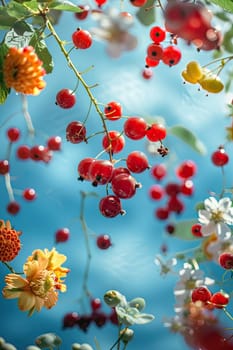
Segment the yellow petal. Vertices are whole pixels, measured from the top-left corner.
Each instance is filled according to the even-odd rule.
[[[33,293],[29,291],[24,291],[26,292],[21,292],[18,301],[18,306],[21,311],[28,311],[34,307],[35,303],[35,298],[36,298],[34,294]]]
[[[9,274],[5,276],[5,281],[7,285],[8,288],[12,288],[23,289],[28,286],[28,281],[19,275],[17,274]]]
[[[202,67],[200,65],[197,61],[192,61],[188,63],[186,67],[186,70],[189,77],[197,82],[197,81],[201,79],[203,75]]]

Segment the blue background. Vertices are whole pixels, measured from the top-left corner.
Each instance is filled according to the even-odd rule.
[[[55,332],[63,339],[62,349],[69,349],[74,342],[89,342],[93,347],[95,335],[104,350],[110,348],[117,336],[117,328],[109,324],[100,329],[92,325],[86,334],[76,328],[62,330],[62,317],[69,312],[84,312],[78,301],[82,293],[82,282],[86,259],[85,244],[79,219],[80,207],[80,191],[94,191],[89,183],[77,182],[77,165],[82,158],[97,155],[101,149],[101,135],[90,139],[89,143],[76,145],[65,142],[65,127],[72,120],[84,120],[88,109],[89,103],[86,93],[80,83],[77,93],[77,102],[74,108],[65,111],[55,105],[55,97],[58,89],[75,87],[75,79],[53,39],[49,38],[47,43],[54,58],[55,69],[51,75],[46,76],[47,86],[38,97],[28,97],[29,109],[37,133],[31,144],[46,143],[48,136],[61,135],[63,142],[61,152],[54,153],[52,161],[48,164],[17,160],[15,155],[16,145],[12,148],[11,165],[12,186],[17,190],[32,186],[37,192],[37,198],[34,202],[26,203],[16,194],[16,199],[22,204],[21,212],[12,218],[5,209],[8,202],[8,197],[4,184],[4,177],[0,178],[0,218],[11,221],[15,229],[24,231],[21,237],[22,251],[11,264],[16,271],[22,271],[22,265],[34,249],[51,249],[54,245],[54,232],[61,227],[69,227],[71,234],[69,241],[56,246],[59,252],[66,254],[68,258],[64,265],[71,269],[66,280],[68,291],[60,294],[57,305],[50,310],[44,310],[29,317],[18,310],[16,300],[0,300],[1,322],[0,335],[13,344],[20,350],[33,343],[36,336],[48,332]],[[182,59],[178,66],[171,68],[161,64],[154,70],[154,77],[150,80],[145,80],[140,76],[144,65],[146,48],[149,43],[149,29],[136,21],[132,31],[138,38],[138,47],[132,52],[125,52],[119,59],[113,59],[106,54],[106,44],[95,41],[88,51],[72,51],[71,58],[81,72],[93,64],[95,68],[85,74],[84,79],[90,84],[100,83],[92,92],[98,101],[104,104],[113,100],[119,101],[123,107],[124,115],[141,116],[153,118],[160,116],[164,118],[168,127],[179,124],[191,129],[206,144],[207,152],[205,156],[201,156],[175,137],[168,136],[165,143],[170,149],[168,177],[164,183],[176,180],[174,170],[177,164],[187,159],[192,159],[197,163],[198,171],[194,179],[195,185],[195,192],[192,198],[185,199],[185,212],[177,219],[196,218],[195,204],[208,196],[210,191],[220,192],[222,184],[221,170],[211,165],[210,154],[225,141],[225,128],[228,124],[226,105],[232,98],[223,93],[207,96],[195,86],[183,84],[180,73],[190,59],[198,59],[202,64],[209,63],[212,54],[205,52],[197,53],[195,49],[178,42],[182,52]],[[90,242],[92,254],[88,286],[93,296],[101,298],[108,289],[117,289],[129,299],[139,296],[145,297],[147,303],[145,312],[155,314],[155,320],[149,324],[135,327],[135,337],[129,349],[141,349],[143,345],[148,349],[161,349],[184,350],[189,349],[179,334],[172,334],[163,325],[163,319],[174,315],[173,308],[174,304],[173,289],[177,280],[177,275],[160,276],[159,268],[154,264],[155,255],[159,253],[162,244],[168,245],[168,258],[174,253],[195,246],[196,242],[187,242],[168,236],[164,230],[164,223],[156,220],[153,212],[158,205],[150,200],[148,195],[149,187],[155,183],[148,171],[135,177],[144,185],[132,199],[123,201],[123,207],[128,213],[124,216],[108,219],[100,215],[98,208],[99,199],[105,194],[105,188],[99,187],[95,190],[99,197],[87,197],[85,204],[85,216],[90,232]],[[1,114],[0,125],[0,159],[5,157],[7,146],[6,129],[12,126],[20,127],[22,135],[18,144],[29,143],[21,108],[20,97],[12,92],[6,103],[0,107]],[[70,12],[62,15],[57,30],[62,39],[70,40],[71,34],[80,24]],[[113,244],[107,251],[100,250],[96,247],[95,236],[103,233],[110,234]],[[101,122],[93,107],[87,123],[88,134],[101,130]],[[127,139],[125,149],[120,156],[125,157],[131,150],[138,149],[146,152],[145,140],[134,142]],[[8,271],[5,266],[0,265],[0,288],[4,287],[4,276]],[[208,266],[209,277],[213,277],[220,272],[216,264]],[[149,156],[151,165],[169,161],[156,156]],[[109,129],[121,128],[123,120],[108,123]],[[226,169],[226,182],[228,186],[232,185],[229,174],[232,164],[232,160]],[[92,22],[89,20],[81,25],[87,29]],[[108,306],[103,305],[103,311],[109,312]],[[119,6],[118,1],[108,1],[112,4]],[[125,8],[135,11],[126,3]],[[90,307],[86,302],[86,311]],[[222,320],[227,321],[225,315]]]

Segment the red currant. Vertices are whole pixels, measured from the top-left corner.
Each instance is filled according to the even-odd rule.
[[[192,181],[190,180],[185,180],[181,186],[180,185],[181,193],[187,196],[191,196],[193,194],[194,190],[194,185]]]
[[[37,145],[33,146],[30,150],[30,158],[35,161],[43,161],[46,150],[46,148],[42,145]]]
[[[106,152],[113,154],[119,153],[124,148],[125,144],[125,140],[123,136],[117,131],[109,131],[108,134],[103,137],[102,141],[102,145]]]
[[[7,131],[7,135],[10,142],[15,142],[19,140],[20,136],[20,130],[18,128],[12,127],[14,128],[9,128]]]
[[[20,207],[19,203],[15,201],[11,201],[7,206],[7,210],[10,214],[15,215],[20,211]]]
[[[147,67],[155,67],[159,65],[160,61],[155,59],[149,58],[151,57],[146,56],[145,61],[146,68]]]
[[[120,198],[114,195],[109,195],[107,196],[102,198],[99,203],[99,209],[103,216],[110,218],[114,217],[120,214],[122,215],[126,213],[125,212],[122,208]]]
[[[82,20],[86,19],[87,15],[88,16],[90,8],[88,5],[78,5],[78,7],[82,10],[81,12],[77,12],[76,11],[75,16],[78,20]]]
[[[147,128],[147,124],[145,120],[143,118],[137,117],[131,117],[127,119],[124,124],[124,132],[127,137],[133,140],[137,140],[141,139],[145,136]]]
[[[191,296],[192,302],[200,301],[204,303],[208,303],[206,302],[210,301],[212,294],[206,286],[201,286],[203,287],[196,287],[192,292]]]
[[[157,44],[165,40],[166,36],[166,31],[160,27],[159,26],[155,26],[151,28],[150,33],[150,37],[154,43],[155,42]]]
[[[161,208],[157,208],[155,212],[155,216],[160,220],[164,220],[168,219],[169,215],[169,211],[168,208],[164,208],[160,207]]]
[[[126,163],[129,170],[134,173],[140,173],[150,168],[147,156],[142,152],[140,151],[134,151],[127,155]]]
[[[78,165],[77,169],[79,176],[78,180],[84,181],[83,180],[91,181],[90,172],[89,173],[90,167],[93,161],[96,159],[89,157],[81,160]]]
[[[62,228],[58,230],[57,230],[55,234],[55,239],[56,243],[63,242],[69,241],[68,240],[70,236],[70,232],[68,228]]]
[[[108,160],[101,160],[97,159],[93,161],[92,161],[89,168],[89,173],[90,181],[92,181],[93,186],[97,186],[98,184],[102,185],[106,184],[111,181],[113,170],[113,163]]]
[[[149,190],[149,194],[150,198],[154,200],[158,200],[162,199],[164,195],[164,191],[163,187],[157,184],[152,186],[151,186]]]
[[[28,188],[24,190],[23,193],[23,198],[28,201],[31,201],[35,199],[36,197],[36,191],[32,188]]]
[[[147,2],[147,0],[130,0],[130,2],[133,6],[137,7],[141,7],[145,5]]]
[[[201,232],[202,225],[200,224],[194,224],[191,228],[191,230],[192,234],[196,237],[203,237],[202,233]]]
[[[16,153],[18,158],[22,160],[25,160],[30,158],[30,150],[29,146],[26,145],[22,145],[17,148],[17,152]]]
[[[100,7],[108,1],[106,0],[94,0],[99,7]]]
[[[101,300],[98,298],[93,298],[95,299],[91,299],[90,302],[91,307],[92,311],[95,311],[101,308]]]
[[[79,315],[75,312],[71,312],[73,313],[68,313],[64,316],[63,321],[63,328],[70,328],[75,326],[75,324],[76,326],[79,319]]]
[[[47,145],[50,150],[55,151],[59,151],[61,150],[61,146],[62,140],[60,136],[54,136],[50,137],[47,141]]]
[[[230,298],[228,294],[223,292],[216,292],[211,296],[210,301],[214,306],[216,308],[221,309],[227,306],[228,303]]]
[[[92,37],[89,31],[78,28],[72,35],[72,40],[75,47],[79,49],[88,49],[92,44]]]
[[[233,254],[231,253],[226,252],[222,253],[219,257],[219,264],[225,269],[229,270],[233,270]]]
[[[153,76],[153,72],[151,68],[149,67],[145,67],[142,72],[142,77],[147,80],[151,79]]]
[[[116,120],[120,119],[122,116],[122,108],[120,104],[120,103],[113,101],[111,102],[110,102],[105,106],[104,111],[105,117],[109,120],[115,121]]]
[[[175,232],[175,226],[172,224],[168,224],[168,226],[167,224],[165,228],[167,233],[172,234]]]
[[[112,190],[117,197],[125,199],[128,199],[134,196],[136,192],[136,189],[140,186],[132,176],[128,174],[124,173],[120,174],[119,174],[113,178],[111,183],[112,185]]]
[[[169,196],[176,196],[179,192],[180,194],[180,191],[181,189],[179,184],[171,182],[171,183],[166,184],[165,189],[166,194]]]
[[[147,57],[152,60],[156,60],[158,61],[162,59],[163,57],[164,51],[163,47],[160,44],[152,43],[147,47]]]
[[[229,160],[229,156],[228,155],[225,151],[225,149],[221,146],[220,145],[219,149],[212,153],[211,159],[214,165],[217,166],[223,166],[227,164]]]
[[[168,201],[167,206],[169,211],[172,211],[178,214],[180,214],[184,209],[184,205],[182,201],[176,196],[171,196]]]
[[[176,174],[179,178],[183,179],[187,179],[195,175],[197,168],[196,169],[196,165],[192,160],[188,160],[186,161],[185,161],[178,166],[176,170]]]
[[[165,165],[163,164],[157,164],[159,165],[154,165],[151,170],[151,173],[154,178],[159,181],[160,181],[165,177],[167,173],[167,169]]]
[[[112,175],[112,179],[116,176],[123,173],[130,175],[130,172],[128,168],[122,167],[117,167],[119,168],[114,168],[113,171]]]
[[[111,240],[109,235],[105,234],[103,235],[101,235],[97,237],[96,242],[97,246],[101,249],[107,249],[112,245]]]
[[[107,315],[103,312],[97,311],[98,312],[93,312],[91,316],[92,317],[92,321],[94,322],[97,327],[101,327],[106,324],[107,319]]]
[[[85,143],[86,141],[86,130],[85,126],[82,122],[78,121],[73,121],[68,124],[66,128],[66,140],[74,144],[77,144],[84,141]]]
[[[163,55],[162,59],[163,63],[170,66],[170,67],[174,65],[178,64],[181,59],[181,51],[177,47],[172,45],[173,46],[169,46],[163,49]]]
[[[56,104],[62,108],[67,109],[71,108],[75,105],[76,101],[75,93],[71,90],[69,89],[63,89],[59,91],[56,96]]]
[[[8,173],[10,168],[8,160],[0,160],[0,175],[4,175]]]
[[[159,123],[153,123],[147,130],[146,132],[146,136],[149,141],[154,142],[160,141],[164,139],[166,136],[166,129],[164,125]]]

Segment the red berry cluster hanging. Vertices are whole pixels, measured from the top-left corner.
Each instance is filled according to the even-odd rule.
[[[164,11],[165,25],[166,30],[174,35],[183,39],[189,44],[192,43],[200,50],[212,50],[219,49],[223,39],[223,37],[220,31],[214,27],[213,27],[211,23],[212,17],[210,10],[205,7],[205,5],[199,2],[192,2],[186,1],[174,0],[168,2],[166,7]]]
[[[100,328],[107,324],[109,322],[112,324],[118,325],[118,322],[117,315],[114,308],[112,308],[112,310],[110,314],[106,314],[105,312],[101,310],[102,306],[102,301],[98,298],[91,298],[90,300],[90,304],[91,312],[87,313],[79,314],[76,312],[71,312],[66,314],[63,318],[63,327],[64,329],[77,327],[78,328],[84,332],[87,332],[91,324],[95,324],[96,326]]]
[[[167,221],[165,220],[169,219],[171,214],[179,214],[183,212],[185,208],[184,204],[181,197],[184,196],[191,196],[194,191],[194,185],[191,179],[196,173],[196,164],[190,160],[186,160],[177,166],[175,173],[179,181],[169,182],[164,184],[158,183],[163,181],[166,178],[167,172],[166,166],[163,164],[158,164],[152,167],[151,172],[152,177],[158,182],[150,187],[149,192],[149,197],[154,201],[163,201],[163,205],[158,207],[155,211],[155,216],[157,219]],[[175,228],[171,224],[166,227],[168,233],[173,233]]]

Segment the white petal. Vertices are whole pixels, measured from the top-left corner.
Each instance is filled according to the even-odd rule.
[[[212,211],[218,208],[218,202],[214,197],[210,197],[208,198],[204,201],[205,208],[209,211]]]
[[[216,224],[217,231],[216,232],[220,237],[222,239],[228,239],[231,235],[231,229],[224,223],[221,222]]]
[[[215,232],[216,230],[216,224],[213,222],[209,222],[208,224],[201,227],[201,232],[203,236],[208,236]]]
[[[224,211],[225,212],[226,212],[231,208],[232,204],[231,200],[227,197],[220,199],[219,202],[219,209]]]
[[[205,210],[199,210],[198,214],[199,216],[199,218],[198,219],[200,223],[205,225],[208,224],[211,218],[211,214],[212,215],[209,211]]]

